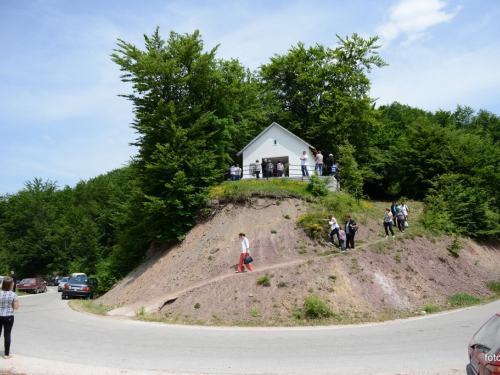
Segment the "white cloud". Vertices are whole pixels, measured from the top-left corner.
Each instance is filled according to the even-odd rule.
[[[393,41],[402,35],[406,36],[406,40],[402,42],[402,45],[409,45],[414,41],[428,36],[427,30],[432,27],[442,23],[450,22],[457,14],[462,7],[458,6],[450,13],[443,9],[449,4],[445,1],[437,0],[401,0],[390,7],[389,12],[388,21],[377,27],[376,31],[386,46]]]
[[[379,105],[391,103],[395,101],[428,110],[434,111],[439,109],[448,110],[454,110],[458,104],[471,106],[477,110],[485,109],[498,114],[498,89],[500,85],[500,71],[491,69],[500,58],[500,45],[496,43],[479,49],[465,52],[459,51],[452,53],[443,51],[418,49],[405,56],[399,56],[396,61],[392,61],[390,66],[373,72],[371,76],[372,82],[371,96],[376,98]]]

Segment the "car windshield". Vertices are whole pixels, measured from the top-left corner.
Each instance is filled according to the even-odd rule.
[[[24,284],[31,283],[35,283],[35,279],[24,279],[20,282],[22,283],[26,283]]]
[[[487,347],[488,353],[495,354],[500,350],[500,317],[497,315],[495,315],[478,331],[474,338],[474,342],[481,345],[483,347]]]
[[[88,278],[86,277],[73,277],[75,278],[71,278],[70,282],[73,284],[87,284],[88,282]]]

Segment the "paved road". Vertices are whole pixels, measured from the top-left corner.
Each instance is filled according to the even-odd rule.
[[[12,352],[23,357],[33,357],[64,362],[76,369],[73,364],[85,364],[133,370],[147,370],[170,373],[223,374],[349,374],[444,373],[451,369],[458,369],[462,374],[468,360],[466,352],[467,344],[473,334],[487,319],[500,310],[500,301],[483,306],[447,313],[391,323],[356,326],[300,328],[245,328],[193,327],[139,322],[84,314],[73,311],[56,291],[45,294],[21,297],[20,307],[15,316]]]

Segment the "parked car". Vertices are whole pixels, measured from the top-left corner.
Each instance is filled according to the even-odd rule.
[[[58,285],[58,292],[62,292],[63,287],[69,279],[69,277],[63,277],[60,281]]]
[[[43,293],[47,291],[47,287],[46,286],[41,278],[25,278],[27,279],[22,279],[18,286],[17,285],[17,290],[20,292],[32,292],[37,294],[41,292]]]
[[[60,281],[63,277],[64,276],[52,276],[48,281],[47,285],[52,286],[58,286]]]
[[[500,374],[500,312],[486,322],[475,334],[470,341],[468,351],[470,363],[466,367],[467,375],[491,375]]]
[[[84,273],[72,273],[70,276],[70,278],[77,277],[86,277],[88,276]]]
[[[62,299],[76,297],[80,297],[89,299],[92,298],[95,293],[98,284],[97,279],[84,276],[80,277],[72,277],[67,281],[63,287],[62,292]]]

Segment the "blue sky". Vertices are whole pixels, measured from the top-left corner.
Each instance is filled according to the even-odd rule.
[[[428,110],[454,110],[458,104],[488,110],[500,116],[500,25],[500,2],[493,0],[441,0],[259,1],[173,1],[91,0],[81,1],[59,0],[1,0],[0,8],[0,194],[14,193],[23,188],[25,182],[37,177],[54,181],[62,188],[123,166],[137,152],[129,143],[134,141],[135,135],[129,126],[133,118],[131,104],[117,95],[129,92],[130,86],[120,81],[120,70],[109,58],[119,38],[143,48],[143,34],[151,34],[158,25],[165,39],[171,29],[182,34],[200,29],[207,49],[219,44],[218,58],[236,58],[252,70],[264,63],[275,53],[282,54],[299,41],[309,45],[317,43],[335,47],[337,34],[343,37],[355,33],[365,37],[380,36],[382,47],[380,54],[391,65],[372,72],[369,77],[372,81],[371,95],[379,105],[395,101]]]

